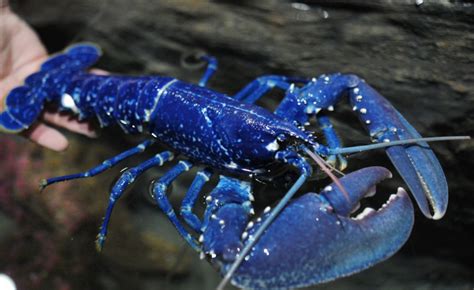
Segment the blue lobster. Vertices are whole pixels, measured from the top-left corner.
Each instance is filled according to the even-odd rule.
[[[343,169],[347,163],[343,154],[384,146],[389,157],[408,185],[424,215],[435,220],[444,216],[448,201],[447,183],[440,164],[426,142],[389,102],[356,75],[335,74],[309,79],[272,75],[257,78],[232,97],[206,88],[206,84],[217,68],[217,61],[208,55],[202,58],[208,62],[207,70],[197,86],[170,77],[150,76],[97,75],[86,72],[101,55],[100,48],[90,44],[77,44],[48,59],[41,67],[40,71],[29,76],[22,86],[14,88],[7,96],[5,110],[0,115],[0,131],[15,133],[29,128],[39,116],[45,103],[56,103],[60,109],[78,114],[80,119],[97,117],[102,127],[117,124],[127,133],[145,133],[153,137],[85,172],[42,180],[42,188],[56,182],[93,176],[146,149],[157,140],[173,149],[155,155],[137,166],[124,171],[112,189],[109,203],[97,240],[97,247],[101,249],[106,238],[108,224],[114,205],[126,188],[144,171],[171,161],[177,152],[186,157],[175,163],[173,167],[153,184],[152,194],[158,205],[189,245],[219,267],[225,277],[220,288],[229,280],[236,286],[253,289],[285,289],[325,282],[360,271],[393,255],[406,241],[412,229],[414,211],[407,193],[400,187],[378,211],[367,207],[356,216],[351,215],[362,198],[373,193],[376,184],[391,175],[387,169],[380,167],[364,168],[337,179],[318,194],[310,192],[293,199],[294,194],[313,173],[314,162],[329,174],[331,164]],[[343,148],[326,113],[346,94],[376,145]],[[268,207],[254,218],[252,177],[266,178],[271,181],[276,171],[295,168],[299,176],[275,207]],[[202,165],[185,196],[179,211],[182,219],[178,218],[166,195],[167,189],[174,180],[195,165]],[[283,100],[273,113],[253,104],[273,88],[279,88],[286,92]],[[213,174],[219,174],[218,184],[206,197],[207,208],[201,219],[192,211],[203,187]],[[304,127],[314,115],[326,139],[327,145],[320,144]]]

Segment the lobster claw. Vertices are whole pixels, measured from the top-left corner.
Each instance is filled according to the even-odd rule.
[[[442,218],[446,211],[448,202],[448,193],[447,182],[441,166],[438,160],[426,142],[420,142],[416,144],[401,146],[391,146],[385,151],[413,194],[421,210],[426,217],[434,219],[438,219]],[[367,127],[372,138],[378,142],[385,142],[397,140],[401,140],[421,138],[420,134],[414,128],[388,101],[367,84],[359,79],[355,76],[350,75],[347,77],[352,78],[354,85],[350,92],[350,99],[354,109],[360,112],[359,116],[361,120]]]
[[[328,281],[363,270],[391,256],[405,243],[412,229],[414,218],[414,211],[407,193],[401,188],[377,211],[367,208],[356,217],[350,217],[350,213],[364,196],[369,193],[375,184],[391,175],[387,169],[380,167],[370,167],[348,174],[340,180],[349,194],[348,198],[333,184],[319,194],[308,193],[291,202],[272,223],[234,274],[232,282],[236,286],[252,289],[285,289],[310,285]],[[256,223],[249,231],[249,240],[262,223]],[[226,272],[231,264],[225,264],[222,270]]]

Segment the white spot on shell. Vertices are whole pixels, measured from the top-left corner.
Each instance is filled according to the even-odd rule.
[[[66,108],[69,109],[75,113],[79,113],[80,111],[76,105],[71,95],[67,94],[63,94],[61,100],[61,105]]]
[[[205,182],[209,181],[209,177],[205,174],[202,172],[198,172],[198,176],[199,174],[202,178],[203,176],[203,178]]]
[[[226,167],[234,169],[238,167],[237,164],[232,161],[230,163],[226,164]]]
[[[332,191],[333,190],[332,186],[326,186],[323,190],[326,192]]]
[[[367,109],[365,108],[361,108],[360,111],[361,114],[366,114],[367,113]]]
[[[188,163],[183,161],[179,161],[179,163],[181,163],[184,167],[185,171],[189,171],[190,167]]]
[[[249,193],[249,199],[250,201],[254,201],[255,199],[252,193]]]
[[[274,142],[269,143],[266,147],[267,150],[270,151],[277,151],[279,149],[279,145],[277,141],[277,140],[272,141]]]

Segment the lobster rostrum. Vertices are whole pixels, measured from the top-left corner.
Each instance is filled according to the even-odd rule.
[[[98,75],[86,72],[100,57],[100,48],[90,44],[77,44],[48,59],[41,67],[40,71],[29,76],[23,85],[12,90],[6,98],[5,112],[0,113],[0,130],[11,134],[30,128],[42,111],[45,103],[56,103],[61,110],[73,111],[81,119],[96,117],[102,127],[118,124],[125,133],[143,133],[151,136],[147,140],[85,172],[42,180],[42,188],[56,182],[93,176],[146,149],[157,140],[173,149],[157,154],[137,166],[124,171],[111,190],[109,205],[97,239],[97,247],[102,249],[113,207],[126,188],[144,171],[171,161],[178,152],[184,157],[152,185],[152,194],[158,205],[187,242],[220,269],[225,278],[221,286],[229,279],[237,286],[253,289],[285,289],[325,282],[363,270],[395,253],[409,237],[413,223],[413,207],[406,192],[400,187],[378,211],[367,207],[356,216],[351,215],[363,197],[373,194],[376,183],[391,176],[389,171],[381,167],[364,168],[344,176],[318,194],[310,192],[293,199],[294,194],[313,173],[311,157],[323,168],[325,162],[344,168],[346,164],[343,154],[365,150],[365,146],[343,148],[326,114],[346,94],[375,143],[386,143],[386,152],[412,192],[422,212],[429,218],[438,219],[445,213],[448,200],[447,184],[441,166],[426,142],[420,141],[406,145],[403,140],[422,138],[391,104],[356,75],[334,74],[312,79],[302,79],[273,75],[257,78],[232,97],[204,87],[217,68],[217,61],[208,55],[202,58],[208,62],[207,70],[197,86],[169,77],[151,76]],[[254,176],[271,178],[272,168],[293,167],[298,171],[298,178],[274,208],[267,207],[260,215],[254,217],[252,184],[248,177]],[[196,165],[202,166],[184,197],[179,211],[181,219],[177,215],[166,195],[167,189],[176,178]],[[274,113],[253,104],[275,86],[287,92]],[[203,186],[214,174],[219,174],[219,183],[206,197],[206,209],[202,219],[192,212]],[[327,142],[321,145],[304,127],[315,116]]]

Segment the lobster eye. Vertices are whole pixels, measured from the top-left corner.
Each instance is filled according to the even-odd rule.
[[[283,143],[287,138],[288,137],[283,134],[279,134],[277,137],[277,141],[280,143]]]
[[[286,147],[298,145],[304,143],[301,139],[295,136],[291,135],[279,134],[281,135],[278,135],[275,141],[279,146],[281,148],[286,148]]]

